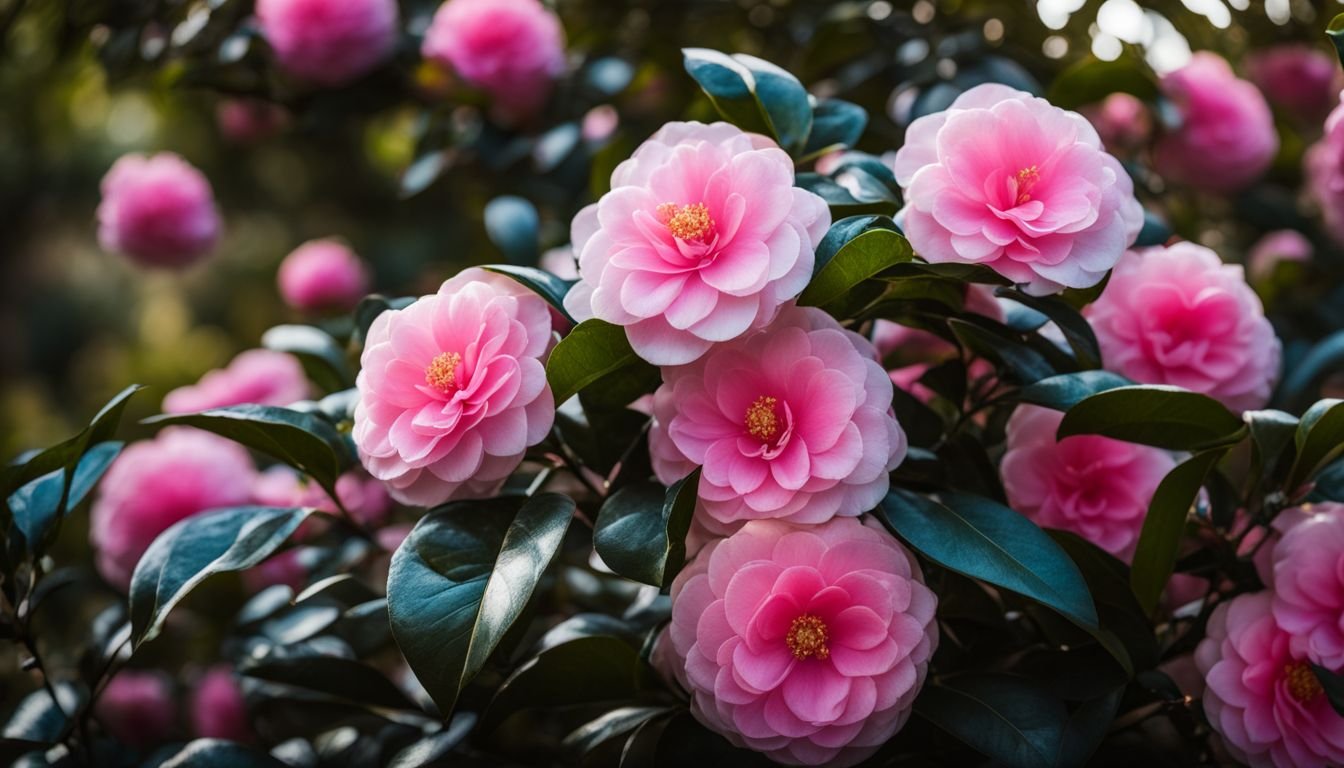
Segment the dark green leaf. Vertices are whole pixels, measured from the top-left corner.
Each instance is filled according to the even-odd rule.
[[[631,347],[622,328],[597,319],[591,319],[579,324],[552,350],[546,366],[547,376],[557,405],[561,404],[580,391],[606,377],[627,379],[633,376],[641,376],[650,369],[656,377],[656,370],[637,355]]]
[[[1097,609],[1103,629],[1119,641],[1123,647],[1123,654],[1117,654],[1112,646],[1107,648],[1131,675],[1135,669],[1143,669],[1156,665],[1158,649],[1149,617],[1139,604],[1130,585],[1130,570],[1127,565],[1095,545],[1070,532],[1050,529],[1047,533],[1062,547],[1082,572]],[[1098,636],[1104,647],[1108,643]]]
[[[572,281],[567,281],[541,269],[510,265],[487,265],[483,269],[508,276],[543,298],[555,309],[572,323],[573,319],[564,307],[563,300],[572,285]]]
[[[453,765],[451,751],[469,735],[477,720],[476,715],[472,713],[458,713],[452,720],[446,729],[425,737],[398,752],[388,764],[386,768],[429,768],[432,766]]]
[[[1295,412],[1303,408],[1316,397],[1319,383],[1333,372],[1344,369],[1344,329],[1335,332],[1313,345],[1309,351],[1287,369],[1275,399],[1287,409]]]
[[[1087,369],[1098,368],[1101,363],[1101,355],[1097,339],[1088,321],[1076,310],[1060,298],[1052,296],[1044,297],[1035,297],[1013,288],[998,288],[995,295],[1005,297],[1045,315],[1059,328],[1073,352],[1080,366]]]
[[[831,178],[814,172],[800,172],[795,175],[795,185],[822,198],[830,208],[834,218],[865,214],[880,214],[889,217],[899,209],[899,200],[879,183],[865,183],[874,181],[866,178],[867,174],[861,171],[850,173],[850,181],[856,182],[851,186],[844,186]]]
[[[1344,717],[1344,676],[1333,672],[1316,664],[1311,664],[1312,669],[1325,692],[1332,707],[1339,714]]]
[[[745,130],[764,133],[775,138],[789,153],[798,153],[807,141],[812,125],[812,109],[807,91],[793,75],[771,63],[745,54],[729,55],[705,48],[687,48],[682,51],[686,70],[699,85],[722,115]]]
[[[357,704],[381,708],[420,711],[418,707],[409,700],[404,693],[381,672],[358,661],[336,656],[314,656],[310,657],[277,657],[245,662],[240,669],[242,675],[319,692]]]
[[[1273,475],[1288,446],[1293,445],[1293,439],[1299,424],[1298,418],[1285,412],[1276,410],[1245,411],[1243,417],[1249,429],[1254,448],[1253,467],[1249,474],[1253,480],[1259,481],[1266,475]]]
[[[45,752],[52,744],[24,739],[3,737],[0,741],[0,763],[13,766],[19,766],[18,760],[25,755],[36,752]]]
[[[573,500],[550,493],[528,498],[514,516],[515,499],[456,502],[424,516],[392,557],[387,594],[393,635],[416,676],[444,714],[451,712],[462,688],[481,670],[486,660],[527,605],[542,574],[558,550],[575,508]]]
[[[8,501],[15,527],[27,546],[35,553],[43,551],[62,517],[82,502],[101,478],[123,447],[122,442],[110,441],[90,447],[79,460],[76,466],[69,491],[65,491],[65,471],[57,470],[27,484],[10,496]],[[64,511],[61,511],[61,497],[64,492],[66,496]]]
[[[1344,63],[1344,14],[1338,14],[1331,20],[1326,29],[1326,33],[1335,46],[1341,62]]]
[[[638,693],[638,673],[640,662],[637,651],[628,643],[609,635],[593,635],[568,641],[548,649],[523,664],[499,687],[482,720],[482,731],[489,734],[514,713],[530,708],[554,708],[586,703],[628,701]]]
[[[914,712],[998,763],[1015,768],[1038,768],[1055,765],[1064,742],[1069,719],[1064,702],[1028,679],[998,674],[977,674],[957,677],[938,684],[926,685],[915,701]]]
[[[1344,400],[1326,399],[1315,404],[1302,416],[1295,435],[1296,457],[1284,489],[1292,494],[1319,470],[1344,454]]]
[[[562,741],[562,747],[578,755],[585,755],[600,745],[611,740],[628,734],[652,718],[671,711],[668,706],[629,706],[616,708],[605,713],[574,730]]]
[[[914,275],[932,275],[965,282],[992,285],[1011,285],[1011,282],[987,266],[980,264],[942,263],[933,264],[916,261],[909,261],[895,266],[881,276],[887,279],[899,279]]]
[[[1006,328],[1002,330],[991,330],[987,325],[989,321],[972,322],[958,318],[952,318],[947,321],[949,327],[960,342],[974,353],[1006,368],[1013,378],[1022,383],[1029,384],[1055,375],[1056,371],[1044,356],[1012,335]]]
[[[62,739],[70,723],[68,713],[74,713],[80,703],[80,697],[74,686],[68,683],[58,683],[53,686],[59,703],[51,695],[45,687],[36,690],[21,699],[6,723],[2,734],[4,738],[43,743],[55,743]]]
[[[913,252],[908,241],[900,233],[887,229],[870,229],[859,234],[841,246],[834,256],[821,267],[799,298],[799,304],[806,306],[823,306],[839,298],[859,283],[898,263],[909,261],[913,258]]]
[[[1118,374],[1102,370],[1090,370],[1053,376],[1038,381],[1019,390],[1016,397],[1021,401],[1062,411],[1067,411],[1079,402],[1097,393],[1132,385],[1134,383]]]
[[[257,751],[238,743],[220,739],[204,738],[189,742],[162,762],[151,763],[157,768],[287,768],[286,764],[266,753]]]
[[[1170,227],[1151,211],[1144,209],[1143,224],[1133,247],[1145,247],[1163,245],[1172,235]]]
[[[812,127],[803,153],[808,156],[832,149],[855,146],[862,135],[868,121],[867,111],[855,104],[838,99],[825,99],[819,101],[813,111]]]
[[[1067,68],[1056,77],[1049,90],[1046,99],[1056,106],[1071,110],[1100,101],[1112,93],[1119,92],[1129,93],[1144,101],[1152,101],[1158,96],[1158,89],[1156,79],[1150,69],[1134,58],[1124,57],[1109,61],[1088,57]]]
[[[1065,415],[1058,432],[1060,438],[1080,434],[1099,434],[1116,439],[1173,450],[1197,451],[1206,448],[1234,443],[1242,437],[1243,422],[1219,402],[1205,395],[1170,386],[1144,385],[1115,388],[1092,395],[1073,406]]]
[[[1150,615],[1156,608],[1162,592],[1174,568],[1189,511],[1210,470],[1226,452],[1226,448],[1218,448],[1196,454],[1171,470],[1159,485],[1149,505],[1135,553],[1131,573],[1131,584],[1142,608]]]
[[[512,262],[519,265],[536,263],[538,256],[538,242],[540,219],[535,206],[526,199],[512,195],[504,195],[494,198],[487,203],[484,210],[484,223],[489,240]]]
[[[1061,742],[1059,756],[1055,764],[1064,767],[1085,765],[1100,745],[1114,719],[1125,689],[1121,686],[1102,696],[1084,703],[1076,709],[1070,717]]]
[[[270,328],[262,335],[261,342],[265,348],[292,354],[299,360],[309,378],[324,392],[334,392],[350,388],[354,382],[346,360],[345,351],[331,335],[316,327],[305,325],[281,325]]]
[[[114,436],[129,398],[142,389],[141,385],[131,385],[114,396],[94,417],[88,426],[78,434],[57,445],[32,455],[22,461],[4,466],[0,471],[0,498],[6,498],[20,487],[37,478],[61,468],[71,471],[89,446],[110,441]]]
[[[610,496],[603,504],[595,522],[593,534],[594,548],[605,563],[616,573],[633,580],[659,587],[668,587],[685,562],[685,540],[695,506],[700,474],[698,469],[666,489],[659,485],[649,483],[626,486]]]

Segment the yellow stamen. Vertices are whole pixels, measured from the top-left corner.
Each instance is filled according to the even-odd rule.
[[[1017,187],[1016,205],[1021,205],[1031,200],[1030,191],[1033,186],[1039,181],[1040,176],[1038,168],[1035,164],[1021,169],[1016,173]]]
[[[750,435],[764,442],[773,439],[778,431],[778,420],[775,410],[777,402],[776,398],[767,396],[759,396],[747,410],[745,416],[745,424]]]
[[[454,352],[445,352],[439,354],[432,360],[425,373],[425,377],[427,384],[445,393],[451,392],[456,385],[456,370],[461,361],[461,354]]]
[[[1290,662],[1285,668],[1288,691],[1295,700],[1302,703],[1308,703],[1324,692],[1323,688],[1312,669],[1305,662]]]
[[[658,218],[675,238],[682,240],[704,240],[713,234],[715,225],[704,202],[682,206],[669,202],[657,206],[656,213]]]
[[[794,619],[786,638],[787,647],[799,661],[812,657],[826,660],[829,656],[829,650],[826,644],[828,637],[827,627],[819,617],[809,614],[804,614]]]

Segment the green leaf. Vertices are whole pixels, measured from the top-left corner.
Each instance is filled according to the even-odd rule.
[[[486,270],[504,275],[511,278],[543,298],[564,317],[572,323],[573,319],[564,307],[563,300],[573,283],[544,270],[530,267],[497,264],[483,266]]]
[[[180,521],[158,536],[140,559],[132,576],[129,594],[129,608],[133,646],[137,648],[157,635],[172,608],[205,579],[219,573],[244,570],[257,564],[275,552],[314,510],[306,508],[284,508],[245,506],[212,511]]]
[[[627,486],[608,497],[600,509],[593,531],[594,548],[607,566],[621,576],[662,588],[669,586],[685,562],[685,541],[695,506],[700,473],[699,469],[665,489],[661,485],[646,483]]]
[[[423,738],[406,747],[397,753],[385,768],[428,768],[432,766],[447,766],[452,764],[451,751],[470,734],[476,722],[476,715],[472,713],[463,713],[454,717],[446,728]]]
[[[877,510],[878,516],[892,531],[930,559],[954,571],[1030,597],[1055,610],[1086,629],[1098,629],[1098,616],[1084,579],[1073,561],[1048,535],[1024,516],[992,500],[956,492],[941,492],[936,500],[901,489],[892,489]]]
[[[657,369],[641,359],[632,349],[622,328],[598,319],[590,319],[581,323],[555,346],[546,364],[547,378],[558,406],[577,393],[607,377],[626,379],[638,376],[647,381],[650,375],[657,376]]]
[[[1005,297],[1044,315],[1054,322],[1063,334],[1081,367],[1088,369],[1098,368],[1101,363],[1101,355],[1098,341],[1089,323],[1079,312],[1057,296],[1038,297],[1027,294],[1014,288],[1000,288],[995,291],[997,296]]]
[[[1163,478],[1151,500],[1136,549],[1131,570],[1131,585],[1142,608],[1150,614],[1156,609],[1162,592],[1174,569],[1189,510],[1209,472],[1226,452],[1227,448],[1217,448],[1198,453],[1178,465]]]
[[[1344,63],[1344,14],[1337,14],[1329,23],[1326,29],[1326,33],[1336,48],[1339,57],[1342,63]]]
[[[1017,397],[1020,401],[1063,411],[1067,411],[1079,402],[1097,393],[1132,385],[1132,381],[1118,374],[1103,370],[1089,370],[1080,372],[1061,374],[1045,378],[1018,390]]]
[[[1143,213],[1143,225],[1137,237],[1133,247],[1148,247],[1161,245],[1171,238],[1172,234],[1170,227],[1161,219],[1150,211],[1145,209]]]
[[[1114,92],[1129,93],[1144,101],[1152,101],[1157,98],[1159,92],[1155,76],[1144,64],[1134,58],[1124,57],[1109,61],[1088,57],[1067,68],[1058,74],[1050,87],[1046,98],[1053,104],[1064,109],[1075,110],[1083,106],[1101,101]]]
[[[1070,717],[1064,732],[1056,765],[1061,766],[1081,766],[1086,764],[1099,747],[1114,719],[1126,687],[1121,686],[1106,694],[1084,703],[1076,709]]]
[[[1291,494],[1318,471],[1344,454],[1344,400],[1326,399],[1315,404],[1302,416],[1294,438],[1297,454],[1284,489]]]
[[[270,328],[262,335],[261,343],[266,348],[294,355],[303,366],[307,376],[325,392],[334,392],[350,388],[354,381],[346,360],[345,351],[331,335],[316,327],[305,325],[281,325]]]
[[[563,748],[577,755],[585,755],[603,743],[613,739],[630,733],[646,722],[653,718],[671,711],[669,706],[629,706],[613,709],[588,722],[571,732],[562,742]]]
[[[1125,563],[1071,532],[1059,530],[1046,531],[1065,551],[1082,572],[1097,610],[1103,630],[1111,635],[1123,646],[1119,655],[1102,637],[1096,637],[1117,659],[1131,676],[1136,669],[1146,669],[1156,665],[1158,660],[1158,650],[1149,616],[1139,604],[1130,585],[1130,569]]]
[[[145,768],[234,768],[286,768],[286,764],[264,752],[260,752],[238,743],[221,739],[203,738],[191,741],[161,762],[145,763]]]
[[[834,98],[820,100],[813,110],[812,126],[803,154],[809,156],[844,147],[852,147],[857,144],[868,122],[868,115],[865,109],[856,104]]]
[[[1261,483],[1270,481],[1265,475],[1274,475],[1275,471],[1289,446],[1294,444],[1294,437],[1299,426],[1299,419],[1288,413],[1276,410],[1245,411],[1243,417],[1249,429],[1254,448],[1252,469],[1248,474],[1257,487],[1264,487]]]
[[[926,685],[914,702],[915,713],[998,763],[1015,768],[1037,768],[1055,765],[1061,753],[1069,718],[1064,702],[1029,679],[1000,674],[971,674],[950,679],[938,684]]]
[[[406,695],[381,672],[356,660],[335,656],[282,656],[244,661],[239,671],[246,676],[323,693],[358,705],[397,710],[419,711],[419,707],[409,700]]]
[[[1029,384],[1056,375],[1056,370],[1043,355],[1023,342],[1006,329],[991,329],[988,320],[977,318],[974,322],[958,318],[950,318],[946,323],[961,344],[980,356],[997,363],[1008,371],[1015,380],[1024,384]]]
[[[85,499],[120,452],[124,444],[116,441],[108,441],[90,447],[77,462],[68,492],[65,483],[65,472],[61,470],[54,471],[25,485],[10,496],[8,502],[16,529],[31,552],[38,553],[45,550],[58,527],[61,519]],[[63,508],[61,503],[63,493],[66,497]]]
[[[798,300],[802,306],[823,306],[841,297],[859,283],[894,265],[913,259],[913,250],[904,236],[890,229],[869,229],[850,239],[836,251],[834,256],[821,266]],[[843,225],[850,219],[844,219],[838,224]]]
[[[1333,672],[1319,665],[1311,664],[1312,669],[1325,692],[1332,707],[1339,715],[1344,716],[1344,676]]]
[[[89,446],[110,441],[114,436],[127,403],[132,395],[144,388],[139,385],[131,385],[120,392],[99,410],[86,428],[74,436],[57,445],[37,453],[20,462],[4,466],[0,471],[0,498],[6,498],[17,489],[31,481],[58,469],[73,472],[75,466]]]
[[[793,75],[771,63],[745,54],[728,55],[715,50],[700,48],[684,48],[683,53],[685,69],[704,91],[721,115],[745,130],[764,133],[775,138],[783,148],[794,155],[804,147],[812,127],[812,108],[807,91]]]
[[[451,712],[462,689],[481,670],[489,656],[528,603],[542,575],[560,547],[575,508],[573,501],[561,495],[547,493],[528,498],[514,516],[517,499],[454,502],[423,517],[393,556],[388,578],[387,598],[393,635],[410,667],[444,714]]]
[[[640,660],[636,648],[611,635],[593,635],[568,641],[543,651],[520,666],[499,687],[485,712],[481,722],[481,732],[490,733],[516,712],[532,708],[555,708],[603,702],[629,701],[637,694]]]
[[[1243,435],[1243,421],[1213,398],[1176,387],[1153,385],[1114,388],[1087,397],[1066,412],[1058,432],[1058,438],[1081,434],[1098,434],[1120,440],[1172,450],[1193,451],[1236,443]]]
[[[492,243],[514,264],[529,264],[537,262],[539,254],[538,240],[540,225],[540,218],[534,205],[524,198],[513,195],[501,195],[490,200],[484,208],[483,217],[487,235]]]
[[[69,713],[73,714],[81,704],[81,695],[74,685],[66,682],[58,682],[53,687],[55,699],[44,686],[30,693],[21,699],[4,725],[3,738],[42,743],[55,743],[61,741],[71,724]]]
[[[848,179],[856,183],[852,186],[843,186],[832,178],[813,172],[799,172],[795,174],[795,186],[813,193],[826,202],[835,219],[856,215],[869,214],[894,215],[899,208],[899,200],[891,193],[872,181],[864,171],[851,173]]]

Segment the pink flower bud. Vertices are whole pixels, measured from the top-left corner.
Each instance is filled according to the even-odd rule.
[[[141,266],[164,267],[184,267],[202,258],[215,246],[221,227],[210,184],[203,174],[176,154],[166,152],[155,155],[128,154],[118,158],[101,182],[102,199],[97,211],[99,242],[104,249],[123,254]]]
[[[298,247],[283,260],[277,276],[280,293],[287,304],[296,309],[307,312],[326,310],[344,312],[353,309],[369,291],[369,278],[365,266],[350,248],[337,239],[312,240]]]
[[[139,748],[152,746],[164,741],[170,736],[175,724],[176,710],[171,681],[160,672],[126,669],[119,672],[106,685],[95,705],[95,713],[98,720],[113,738],[124,744]]]

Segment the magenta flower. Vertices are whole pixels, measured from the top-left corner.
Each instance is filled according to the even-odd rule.
[[[1163,77],[1160,85],[1166,97],[1176,104],[1181,114],[1181,125],[1160,138],[1154,152],[1154,164],[1163,176],[1173,181],[1206,191],[1224,193],[1237,191],[1255,181],[1268,169],[1280,146],[1270,107],[1254,85],[1236,77],[1225,60],[1213,53],[1202,51],[1196,53],[1186,66]]]
[[[1221,736],[1228,751],[1235,759],[1248,765],[1287,768],[1344,764],[1344,718],[1335,712],[1306,659],[1292,650],[1293,636],[1275,623],[1269,592],[1241,595],[1217,607],[1209,620],[1206,636],[1196,649],[1196,662],[1207,683],[1203,704],[1211,725]]]
[[[197,680],[191,694],[189,710],[193,733],[198,738],[215,738],[241,742],[252,741],[253,733],[248,718],[243,692],[233,669],[226,663],[211,668]]]
[[[449,67],[463,80],[488,92],[491,96],[494,115],[503,122],[510,123],[528,119],[544,106],[552,91],[554,82],[566,70],[565,37],[559,18],[537,0],[449,0],[438,9],[426,34],[421,48],[423,57]]]
[[[157,745],[170,737],[175,726],[176,710],[171,681],[166,675],[156,671],[125,669],[119,672],[109,681],[96,702],[94,712],[98,721],[115,740],[132,747],[143,748]]]
[[[475,498],[493,495],[522,460],[527,448],[540,442],[551,429],[555,407],[542,363],[553,341],[548,304],[511,279],[473,267],[444,283],[437,294],[423,297],[405,309],[385,311],[377,317],[368,332],[357,382],[360,398],[355,411],[353,434],[363,464],[373,476],[384,482],[396,501],[428,507],[455,498]]]
[[[311,240],[299,246],[282,261],[277,276],[278,286],[282,297],[289,306],[304,312],[327,311],[347,312],[353,309],[369,291],[369,278],[367,270],[357,255],[343,242],[333,239]]]
[[[1306,187],[1320,208],[1326,231],[1339,243],[1344,243],[1344,104],[1333,109],[1326,121],[1322,138],[1308,149],[1304,157],[1304,169],[1306,177]]]
[[[1323,119],[1338,101],[1341,86],[1337,56],[1314,47],[1301,44],[1282,44],[1248,53],[1244,61],[1248,79],[1257,85],[1267,99],[1294,117],[1305,122],[1315,122]]]
[[[821,523],[834,516],[856,516],[873,508],[889,490],[889,474],[906,453],[906,439],[891,410],[892,386],[869,341],[843,328],[820,309],[788,307],[772,325],[716,347],[695,363],[663,370],[664,382],[655,394],[650,446],[655,470],[663,483],[672,483],[702,464],[698,493],[703,511],[721,523],[775,517],[797,523]]]
[[[1293,636],[1292,646],[1295,654],[1334,671],[1344,670],[1344,504],[1325,502],[1310,507],[1310,515],[1286,531],[1273,549],[1273,614],[1280,627]]]
[[[925,586],[915,559],[888,534],[852,519],[835,519],[821,525],[800,527],[777,521],[752,521],[728,538],[711,541],[672,583],[672,620],[668,630],[672,671],[692,695],[691,711],[698,720],[735,744],[766,753],[772,760],[790,765],[850,766],[866,758],[905,725],[939,639],[934,614],[938,598]]]
[[[576,215],[571,227],[572,243],[579,260],[580,280],[566,296],[565,307],[579,320],[596,317],[625,327],[632,347],[643,358],[657,365],[679,365],[700,358],[715,342],[728,341],[771,321],[782,303],[797,296],[812,276],[815,248],[830,225],[829,210],[822,198],[793,186],[793,161],[767,137],[744,133],[730,124],[668,123],[613,172],[611,191]]]
[[[399,30],[397,0],[257,0],[255,9],[262,33],[272,49],[281,68],[299,79],[327,87],[344,85],[370,72],[392,54]]]
[[[1084,311],[1096,334],[1106,367],[1141,383],[1174,385],[1209,395],[1238,411],[1260,408],[1267,402],[1279,374],[1281,346],[1256,294],[1245,282],[1242,266],[1223,264],[1213,251],[1193,243],[1181,242],[1170,246],[1141,249],[1130,253],[1118,263],[1102,296]]]
[[[171,391],[165,396],[162,406],[165,413],[189,413],[240,404],[256,404],[278,406],[286,406],[309,397],[311,388],[300,363],[291,354],[265,349],[254,349],[245,351],[234,357],[227,367],[207,372],[196,384],[180,387]]]
[[[186,267],[212,251],[220,233],[221,226],[210,183],[202,173],[176,154],[164,152],[154,155],[126,154],[114,163],[101,182],[101,201],[97,210],[99,243],[106,250],[122,254],[141,265],[155,267]]]
[[[1030,405],[1020,405],[1007,424],[1007,450],[1001,462],[1001,476],[1012,508],[1044,527],[1071,531],[1122,559],[1131,560],[1152,496],[1165,475],[1175,466],[1175,461],[1167,451],[1091,435],[1072,436],[1059,441],[1055,438],[1063,413]]]
[[[1081,115],[1054,107],[1044,100],[1000,84],[981,84],[960,95],[946,111],[919,118],[908,127],[905,143],[894,157],[896,180],[904,188],[906,204],[901,214],[906,235],[919,255],[931,263],[981,263],[1036,294],[1054,293],[1064,287],[1086,288],[1097,283],[1134,241],[1142,225],[1142,209],[1134,197],[1132,182],[1117,160],[1103,150],[1097,133]]]
[[[126,589],[137,561],[157,536],[177,522],[204,511],[247,504],[255,470],[248,452],[238,444],[206,432],[188,428],[174,427],[164,429],[154,440],[139,442],[127,447],[109,468],[100,485],[100,493],[90,512],[90,540],[96,552],[96,566],[105,580],[117,588]]]

